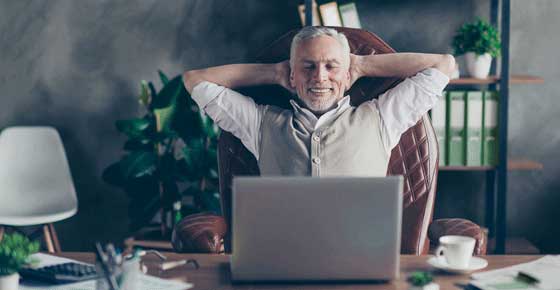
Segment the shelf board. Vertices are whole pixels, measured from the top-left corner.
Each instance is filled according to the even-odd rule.
[[[542,163],[530,160],[524,159],[519,159],[515,160],[509,160],[508,163],[508,169],[511,170],[541,170],[544,168]]]
[[[508,161],[508,170],[543,170],[543,164],[535,161],[524,159],[513,159]],[[442,166],[438,169],[441,171],[484,171],[496,169],[496,166]]]
[[[125,240],[125,244],[126,248],[131,250],[136,247],[139,247],[147,249],[154,249],[164,251],[174,251],[173,247],[170,241],[152,240],[137,240],[133,238],[130,238]]]
[[[468,78],[462,78],[454,79],[450,80],[449,85],[485,85],[499,83],[500,79],[498,76],[490,76],[484,79]],[[544,83],[544,79],[540,77],[525,75],[511,75],[510,82],[512,84],[540,84]]]
[[[539,248],[532,243],[527,239],[523,237],[507,237],[505,245],[505,254],[512,255],[536,255],[541,254]],[[489,238],[487,245],[487,250],[488,254],[494,254],[495,250],[495,238]]]

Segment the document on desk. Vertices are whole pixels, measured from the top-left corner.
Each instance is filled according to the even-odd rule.
[[[184,290],[192,288],[193,284],[172,280],[168,280],[148,275],[142,274],[138,283],[141,287],[136,290]],[[56,285],[44,285],[24,283],[20,284],[19,290],[96,290],[96,280],[90,280],[88,281],[68,284]]]
[[[479,289],[488,290],[507,290],[511,289],[536,290],[556,290],[560,289],[560,256],[553,256],[549,255],[534,261],[513,266],[489,271],[475,273],[470,276],[474,279],[469,283]]]
[[[80,261],[52,255],[48,254],[40,253],[36,253],[32,255],[29,257],[37,262],[33,264],[32,268],[40,268],[58,264],[69,263],[69,262],[82,263]]]

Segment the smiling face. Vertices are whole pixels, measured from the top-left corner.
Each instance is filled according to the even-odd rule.
[[[348,87],[350,81],[349,64],[349,55],[345,55],[344,51],[340,43],[332,37],[325,35],[307,39],[302,41],[295,50],[295,53],[293,57],[290,78],[291,85],[296,88],[297,93],[299,97],[306,105],[309,109],[315,113],[322,114],[335,106],[336,102],[343,98],[344,94]]]

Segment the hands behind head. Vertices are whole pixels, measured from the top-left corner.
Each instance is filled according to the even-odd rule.
[[[289,60],[286,60],[279,63],[277,63],[276,67],[277,83],[289,91],[293,94],[297,93],[295,87],[291,87],[290,76],[291,71],[290,67]]]
[[[361,56],[350,53],[350,64],[349,68],[350,76],[350,80],[348,90],[352,87],[352,86],[358,79],[362,77],[362,72],[361,74],[360,66]]]

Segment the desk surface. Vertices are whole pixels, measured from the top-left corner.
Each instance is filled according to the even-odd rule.
[[[169,261],[185,259],[196,259],[201,267],[197,270],[191,265],[185,265],[161,273],[157,268],[157,259],[152,256],[144,259],[150,274],[164,278],[184,281],[195,284],[193,289],[209,289],[213,290],[226,289],[338,289],[349,289],[356,290],[362,289],[407,290],[409,286],[406,280],[408,273],[415,271],[434,271],[426,262],[429,256],[417,256],[401,255],[401,274],[399,279],[390,283],[375,284],[369,283],[337,283],[293,284],[255,284],[231,285],[229,278],[229,256],[225,255],[183,254],[165,253]],[[483,256],[489,261],[489,266],[481,271],[504,267],[537,259],[542,256],[520,256],[506,255],[504,256]],[[440,289],[464,289],[460,286],[469,282],[469,275],[453,275],[440,272],[434,272],[435,280],[440,285]],[[83,253],[67,252],[59,255],[66,257],[91,263],[94,259],[94,255],[90,253]]]

